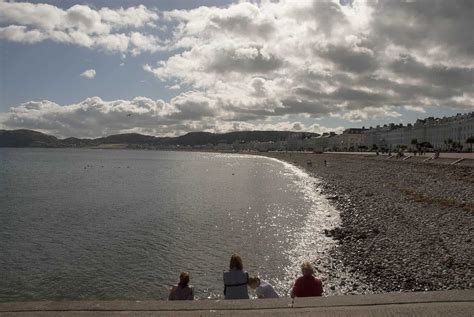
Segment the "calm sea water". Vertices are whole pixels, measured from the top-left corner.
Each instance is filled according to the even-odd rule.
[[[333,242],[320,233],[339,222],[337,214],[317,191],[317,180],[292,165],[264,157],[229,154],[115,150],[33,149],[4,149],[0,150],[0,301],[79,299],[166,299],[168,287],[176,282],[180,271],[189,271],[198,298],[214,298],[222,295],[222,273],[228,266],[230,256],[234,251],[242,256],[245,269],[273,283],[280,294],[286,295],[302,260],[325,256]]]

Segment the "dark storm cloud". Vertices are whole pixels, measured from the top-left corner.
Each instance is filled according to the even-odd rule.
[[[336,64],[341,70],[355,73],[359,73],[370,72],[376,69],[378,67],[376,58],[373,53],[369,49],[365,48],[350,48],[332,45],[328,46],[326,51],[319,54]]]
[[[173,100],[172,102],[178,111],[171,114],[169,118],[180,120],[198,120],[204,117],[208,117],[213,116],[217,113],[213,108],[211,108],[208,101],[204,100],[195,100],[189,99],[191,100],[183,99],[179,98],[182,100]]]
[[[440,0],[394,1],[385,0],[379,1],[374,5],[375,10],[374,14],[373,29],[377,34],[379,38],[409,48],[422,48],[433,45],[441,45],[445,49],[457,54],[461,54],[470,55],[474,54],[473,25],[474,5],[474,1],[468,0],[454,0],[450,1]]]
[[[310,114],[314,116],[321,116],[327,114],[331,111],[332,107],[330,107],[330,104],[325,104],[324,101],[316,99],[315,100],[294,98],[290,98],[288,99],[282,100],[283,108],[278,108],[274,111],[276,115],[297,114],[301,113]]]
[[[308,11],[312,16],[317,23],[317,30],[323,32],[328,35],[332,33],[335,25],[342,24],[347,24],[347,20],[344,14],[343,14],[339,5],[331,1],[322,0],[320,1],[314,1],[313,3],[312,10]]]
[[[350,88],[345,87],[341,87],[329,95],[333,99],[344,101],[344,100],[357,101],[363,101],[372,103],[375,102],[381,102],[387,99],[385,95],[378,93],[371,92]]]
[[[459,95],[462,91],[462,90],[446,86],[436,86],[428,83],[424,85],[417,84],[401,83],[390,80],[390,79],[381,78],[371,75],[358,78],[352,83],[355,85],[363,85],[374,88],[380,91],[392,91],[397,94],[397,101],[403,104],[404,101],[411,100],[424,96],[437,99],[447,99]],[[393,96],[391,99],[391,104],[395,103]]]
[[[274,24],[270,21],[256,22],[251,16],[240,15],[236,16],[226,17],[216,16],[211,18],[210,21],[213,27],[218,29],[218,31],[223,32],[239,33],[243,35],[256,35],[260,37],[265,39],[269,37],[275,30]]]
[[[428,66],[418,61],[411,56],[405,55],[394,61],[390,66],[393,71],[402,75],[422,79],[430,83],[443,86],[443,85],[457,87],[472,86],[474,82],[474,69],[466,67],[450,67],[442,65],[434,65]]]
[[[221,73],[232,71],[237,71],[243,73],[266,73],[277,69],[283,65],[283,60],[273,55],[263,55],[260,47],[250,47],[239,51],[232,49],[221,49],[214,52],[214,55],[207,68],[210,71]]]

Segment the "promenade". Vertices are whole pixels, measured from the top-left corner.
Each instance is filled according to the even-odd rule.
[[[466,153],[446,152],[442,152],[439,154],[439,158],[446,158],[457,159],[461,158],[468,159],[474,159],[474,153]],[[338,154],[359,155],[372,156],[376,156],[376,152],[323,152],[326,154]],[[434,157],[436,153],[428,152],[424,153],[421,157],[430,158]],[[413,156],[420,157],[418,156],[411,152],[404,152],[405,157],[409,157]],[[388,154],[386,153],[380,153],[381,156],[388,156]],[[393,150],[392,155],[396,155],[397,153],[398,152],[394,151]]]
[[[455,290],[449,291],[406,293],[394,293],[370,295],[354,295],[313,298],[299,298],[294,300],[287,298],[260,300],[222,300],[172,301],[55,301],[12,303],[0,303],[0,317],[15,316],[132,316],[276,316],[392,316],[471,316],[474,309],[474,290]]]
[[[404,161],[411,162],[446,165],[474,166],[474,153],[440,153],[438,158],[435,158],[435,153],[425,153],[422,155],[415,155],[411,152],[405,152],[403,157],[397,157],[397,152],[392,152],[390,156],[386,153],[381,153],[377,156],[376,152],[324,152],[324,154],[331,155],[337,155],[361,157],[382,160],[388,159]]]

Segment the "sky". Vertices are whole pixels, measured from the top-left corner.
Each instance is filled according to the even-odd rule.
[[[404,0],[228,1],[191,1],[185,0],[143,1],[0,1],[0,129],[32,129],[62,137],[94,137],[133,132],[159,136],[175,136],[194,131],[223,132],[245,130],[283,130],[316,132],[341,131],[346,128],[392,123],[413,123],[417,118],[440,117],[474,111],[474,0]]]

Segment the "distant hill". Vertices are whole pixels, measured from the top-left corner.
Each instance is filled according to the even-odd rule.
[[[152,144],[156,144],[159,138],[152,136],[145,135],[134,133],[127,134],[123,134],[113,135],[101,138],[94,139],[93,141],[97,142],[100,144]]]
[[[157,137],[133,133],[113,135],[94,139],[83,139],[72,137],[64,139],[59,139],[53,136],[47,135],[37,131],[21,129],[22,130],[0,130],[0,147],[85,147],[98,146],[104,144],[120,144],[139,145],[162,146],[170,146],[174,145],[187,146],[201,145],[225,143],[230,144],[237,142],[241,142],[246,143],[254,141],[262,142],[286,140],[291,137],[295,137],[299,138],[317,136],[318,134],[305,132],[301,133],[285,131],[242,131],[217,134],[206,132],[193,132],[177,137]]]
[[[94,140],[90,139],[81,139],[73,137],[69,137],[71,138],[68,138],[61,140],[62,145],[65,147],[84,147],[96,145],[99,145],[94,143]]]
[[[0,147],[57,147],[61,146],[61,141],[53,136],[47,135],[40,132],[24,129],[19,130],[0,130]]]
[[[205,132],[192,132],[176,138],[172,138],[171,143],[182,145],[199,145],[225,143],[230,144],[236,142],[246,142],[257,141],[262,142],[287,140],[289,136],[301,134],[296,132],[284,131],[240,131],[236,132],[232,132],[220,134],[217,134]],[[303,134],[310,137],[315,136],[319,134],[313,133],[305,133]]]

